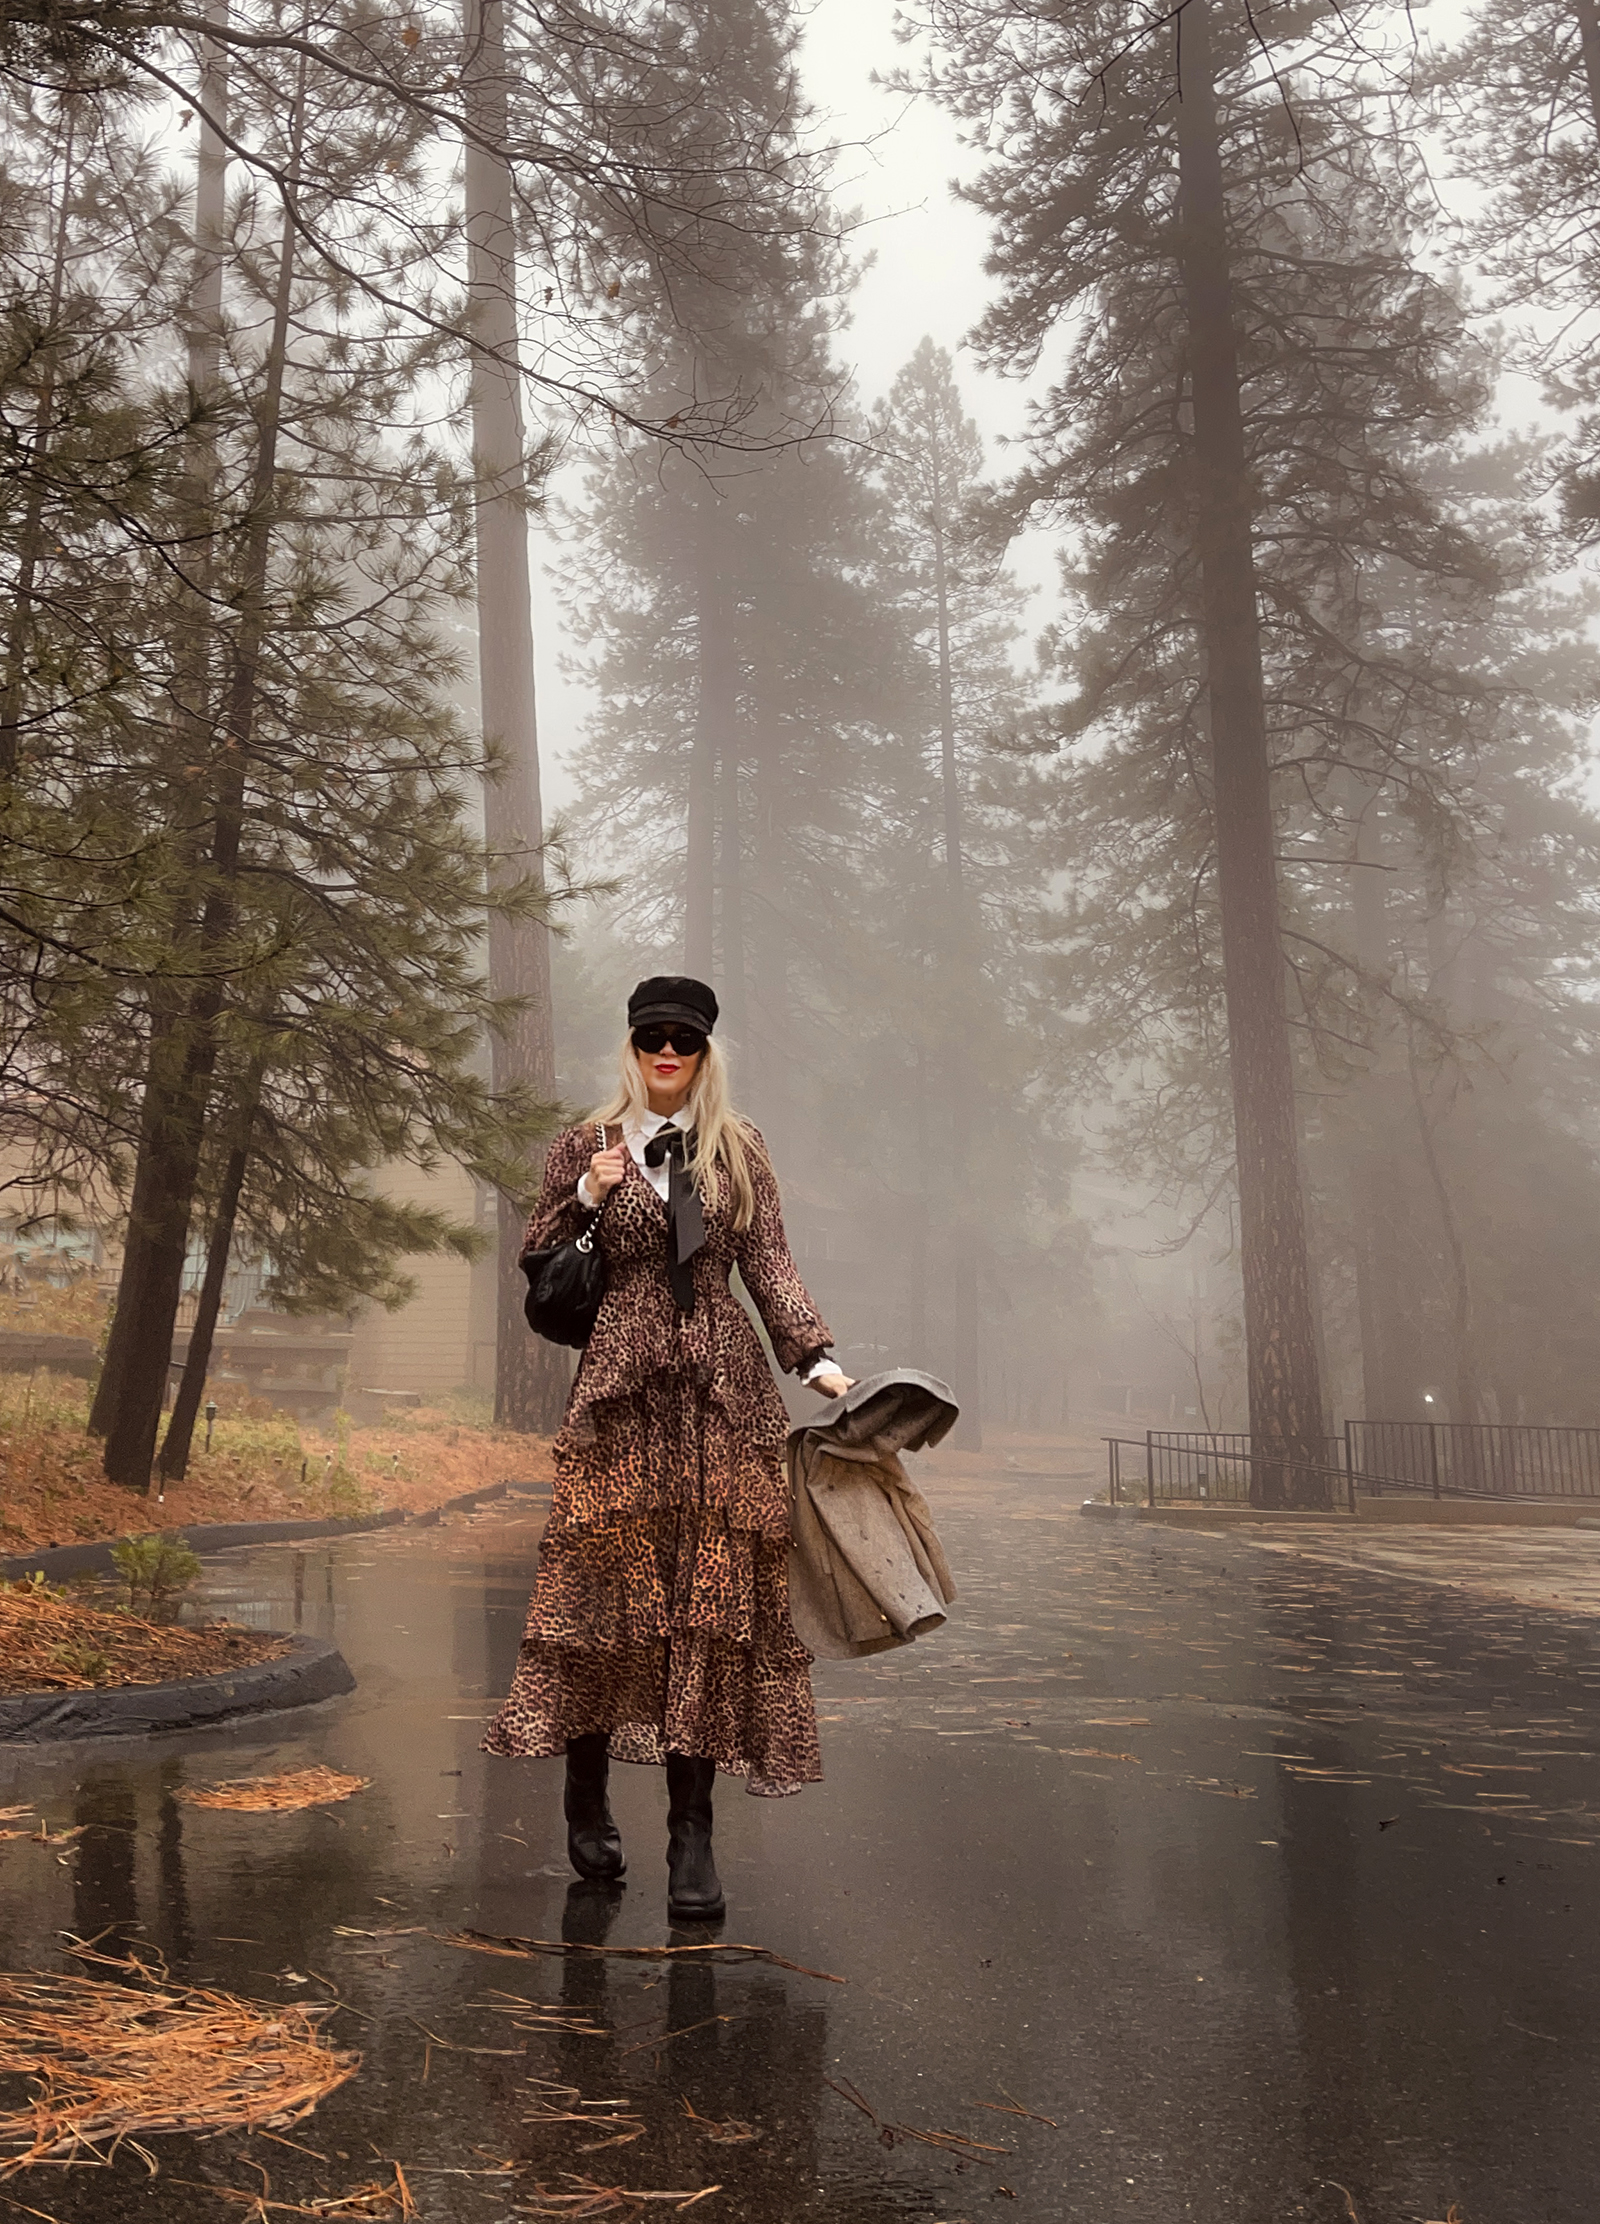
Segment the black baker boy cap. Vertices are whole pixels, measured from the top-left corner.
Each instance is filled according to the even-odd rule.
[[[630,996],[627,1009],[629,1030],[652,1023],[677,1022],[695,1027],[709,1035],[713,1030],[719,1011],[717,998],[709,986],[691,977],[677,976],[657,976],[640,982]]]

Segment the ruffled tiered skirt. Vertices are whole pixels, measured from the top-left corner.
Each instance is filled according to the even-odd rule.
[[[788,1609],[788,1523],[777,1449],[753,1442],[686,1373],[670,1372],[579,1414],[556,1441],[556,1490],[511,1691],[483,1740],[488,1753],[534,1757],[562,1753],[569,1737],[606,1729],[617,1760],[661,1764],[669,1750],[710,1758],[761,1796],[782,1796],[822,1777],[808,1654],[793,1633]]]

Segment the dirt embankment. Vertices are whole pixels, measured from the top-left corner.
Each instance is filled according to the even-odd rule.
[[[101,1471],[101,1443],[87,1434],[83,1384],[38,1377],[0,1379],[0,1555],[136,1532],[230,1522],[355,1516],[390,1509],[423,1513],[458,1495],[499,1482],[546,1484],[552,1475],[549,1440],[501,1430],[448,1407],[395,1410],[380,1425],[323,1430],[276,1414],[239,1413],[217,1419],[208,1452],[202,1422],[187,1476],[158,1499],[109,1483]]]

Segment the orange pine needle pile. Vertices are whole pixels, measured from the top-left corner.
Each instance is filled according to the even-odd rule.
[[[164,2134],[284,2128],[300,2121],[358,2070],[360,2057],[335,2051],[320,2035],[326,2009],[254,2003],[228,1994],[162,1982],[136,1962],[89,1957],[113,1974],[113,1982],[85,1975],[0,1974],[0,2074],[30,2078],[34,2087],[25,2105],[0,2111],[0,2177],[37,2163],[108,2163],[121,2146]]]
[[[253,1778],[224,1780],[207,1787],[184,1788],[178,1796],[187,1803],[204,1808],[257,1812],[283,1812],[339,1802],[370,1786],[371,1780],[338,1772],[319,1764],[306,1769]]]
[[[153,1624],[126,1613],[104,1611],[62,1597],[43,1586],[0,1584],[0,1694],[153,1684],[224,1672],[253,1662],[280,1657],[290,1646],[287,1639],[217,1624],[201,1628]]]

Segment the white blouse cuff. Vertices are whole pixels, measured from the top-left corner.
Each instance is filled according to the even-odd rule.
[[[807,1369],[803,1379],[807,1384],[814,1383],[821,1374],[836,1370],[838,1366],[837,1360],[831,1351],[823,1354]]]
[[[578,1202],[585,1208],[592,1211],[598,1207],[600,1200],[593,1190],[587,1170],[579,1181],[577,1187]]]

